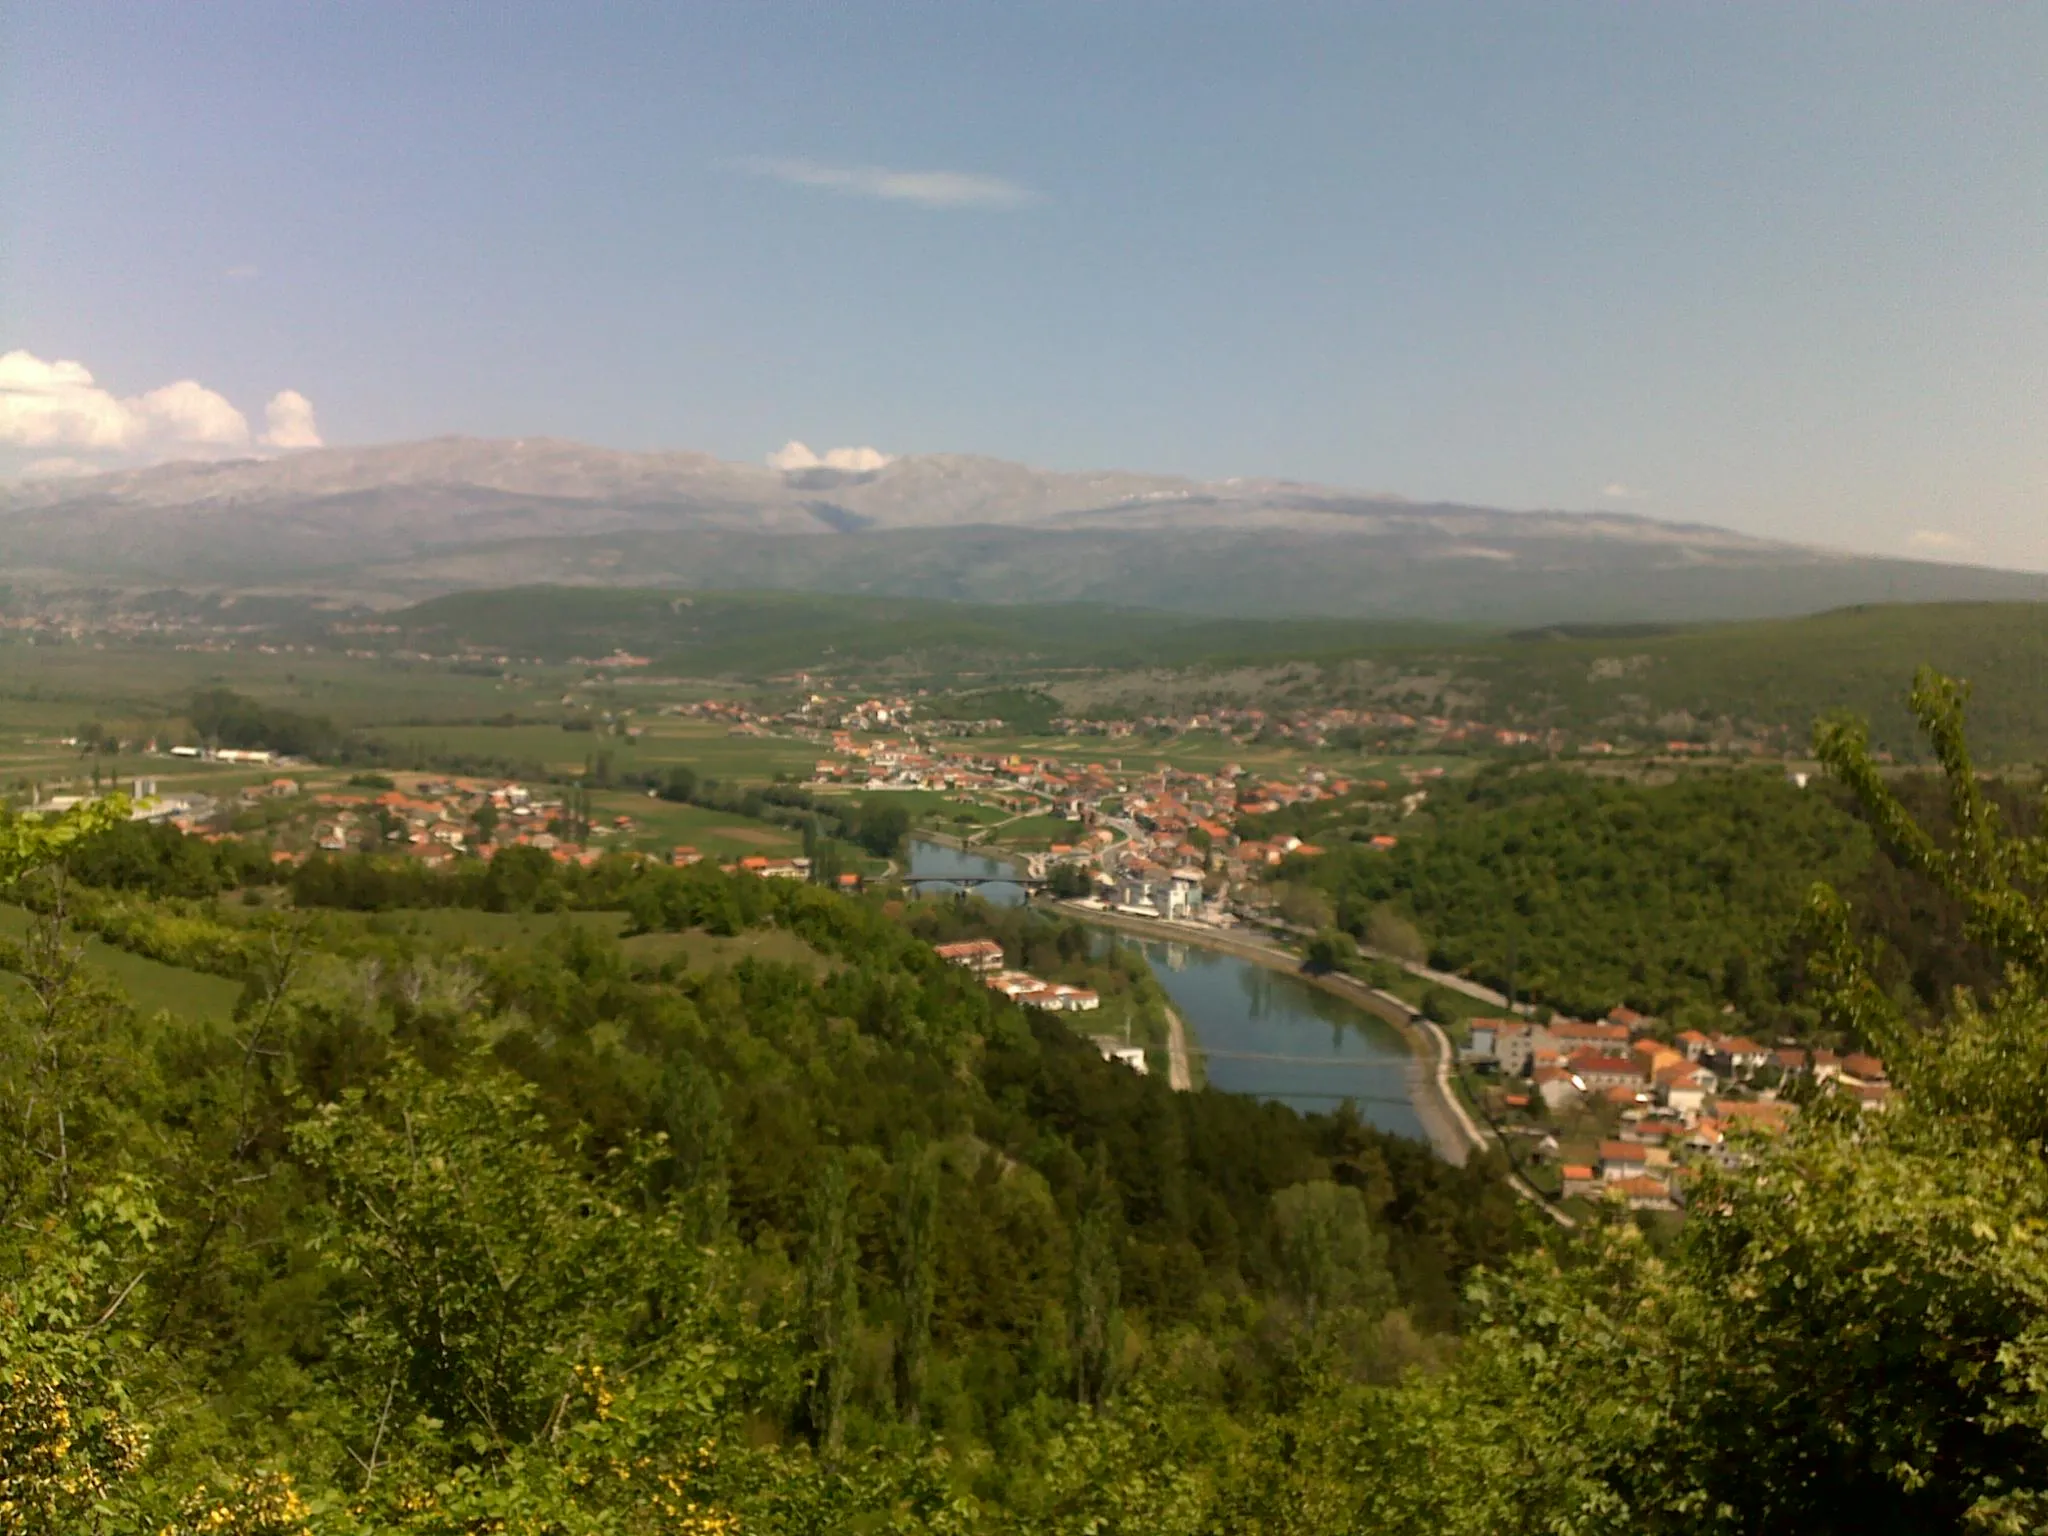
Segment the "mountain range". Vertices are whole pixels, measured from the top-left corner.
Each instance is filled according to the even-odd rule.
[[[558,440],[445,438],[391,445],[321,449],[265,460],[193,462],[0,488],[0,563],[16,586],[100,586],[298,593],[387,605],[448,592],[534,583],[813,590],[995,602],[1095,602],[1231,615],[1420,618],[1508,624],[1764,617],[1862,602],[2048,598],[2048,576],[1854,555],[1614,512],[1504,511],[1277,480],[1200,481],[1130,472],[1060,473],[973,455],[907,455],[870,470],[779,470],[687,452],[627,453]]]

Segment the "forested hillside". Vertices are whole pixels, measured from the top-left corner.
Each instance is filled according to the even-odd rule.
[[[1308,911],[1367,945],[1387,944],[1535,1003],[1588,1018],[1623,1005],[1681,1027],[1717,1030],[1734,1021],[1769,1037],[1812,1035],[1819,1023],[1808,993],[1812,935],[1808,900],[1814,879],[1826,880],[1852,898],[1859,934],[1882,944],[1885,984],[1930,1016],[1961,986],[1988,1000],[2003,977],[1996,955],[1969,937],[1966,908],[1926,875],[1879,856],[1879,829],[1855,798],[1825,779],[1800,787],[1771,770],[1701,771],[1655,783],[1541,767],[1504,765],[1437,786],[1416,816],[1390,821],[1384,793],[1317,804],[1260,821],[1313,838],[1324,852],[1291,860],[1278,874],[1283,911]],[[1887,789],[1942,838],[1954,837],[1952,806],[1938,774],[1894,771]],[[1986,775],[1980,790],[2008,827],[2030,836],[2041,828],[2042,784]],[[1365,836],[1391,826],[1400,834],[1393,848],[1371,847]],[[1357,836],[1343,822],[1364,816]]]
[[[1217,1432],[1297,1398],[1307,1365],[1380,1381],[1439,1355],[1464,1318],[1463,1281],[1525,1241],[1526,1218],[1485,1159],[1462,1171],[1345,1113],[1315,1117],[1218,1093],[1179,1094],[1110,1062],[1058,1020],[1018,1008],[932,956],[929,938],[996,931],[1019,960],[1118,994],[1152,983],[1049,918],[893,910],[787,883],[610,860],[588,872],[510,853],[469,872],[382,884],[382,911],[360,912],[362,859],[314,861],[292,877],[292,907],[197,899],[247,873],[226,849],[122,827],[70,848],[71,883],[28,882],[31,903],[156,960],[241,977],[246,993],[231,1029],[135,1016],[80,967],[51,924],[8,957],[27,989],[10,995],[3,1038],[5,1269],[14,1304],[0,1361],[20,1387],[7,1496],[40,1501],[57,1528],[296,1530],[280,1511],[303,1504],[316,1529],[723,1530],[709,1510],[766,1528],[810,1528],[889,1508],[941,1525],[959,1497],[1021,1521],[1093,1492],[1094,1412],[1166,1393]],[[784,961],[749,957],[739,945],[778,934]],[[95,1429],[69,1438],[46,1415],[62,1411]]]
[[[1792,1000],[1793,981],[1783,968],[1810,886],[1817,877],[1846,885],[1860,877],[1875,855],[1870,837],[1837,797],[1822,786],[1796,789],[1779,774],[1760,771],[1693,775],[1662,786],[1596,778],[1575,771],[1502,769],[1434,788],[1424,813],[1401,823],[1401,840],[1392,850],[1344,840],[1318,858],[1297,860],[1287,873],[1329,894],[1336,923],[1369,942],[1376,913],[1389,908],[1420,928],[1432,963],[1581,1016],[1597,1017],[1621,1003],[1663,1017],[1733,1005],[1757,1020],[1779,1020]]]
[[[1841,711],[1868,720],[1875,749],[1906,759],[1924,752],[1909,705],[1907,681],[1916,667],[1928,663],[1974,686],[1973,729],[1987,763],[2031,763],[2048,751],[2048,714],[2041,703],[2048,676],[2048,603],[1873,603],[1795,619],[1681,628],[1552,628],[1517,634],[1462,652],[1461,676],[1485,691],[1488,708],[1500,715],[1596,735],[1628,734],[1647,739],[1769,736],[1781,747],[1804,750],[1815,719]]]

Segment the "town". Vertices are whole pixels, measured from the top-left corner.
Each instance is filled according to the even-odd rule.
[[[1780,1133],[1798,1107],[1783,1091],[1802,1081],[1846,1096],[1866,1112],[1884,1109],[1891,1093],[1884,1063],[1870,1054],[1790,1045],[1766,1046],[1746,1037],[1687,1030],[1668,1035],[1657,1021],[1618,1007],[1602,1021],[1476,1017],[1469,1020],[1460,1064],[1471,1070],[1478,1103],[1527,1166],[1554,1174],[1554,1192],[1563,1199],[1616,1197],[1631,1210],[1674,1211],[1683,1207],[1689,1171],[1707,1160],[1732,1168],[1745,1159],[1745,1137]]]

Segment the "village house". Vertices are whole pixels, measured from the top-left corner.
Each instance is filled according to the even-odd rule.
[[[1587,1198],[1599,1196],[1605,1184],[1591,1165],[1575,1164],[1566,1164],[1561,1166],[1562,1196],[1567,1199],[1577,1197]]]
[[[1642,1144],[1611,1139],[1602,1141],[1599,1146],[1599,1171],[1603,1180],[1610,1183],[1648,1174],[1650,1149]]]
[[[1147,1075],[1149,1070],[1144,1049],[1138,1046],[1133,1046],[1108,1036],[1098,1036],[1093,1040],[1104,1059],[1124,1065],[1141,1075]]]
[[[1615,1055],[1628,1048],[1630,1032],[1623,1026],[1555,1018],[1546,1027],[1550,1038],[1569,1053],[1586,1047],[1595,1048],[1601,1055]]]
[[[1002,969],[1005,957],[1002,945],[992,940],[978,939],[935,945],[935,952],[943,961],[977,972],[994,972]]]
[[[1698,1115],[1719,1084],[1710,1071],[1679,1059],[1657,1069],[1655,1075],[1655,1092],[1668,1109],[1683,1116]]]
[[[1557,1113],[1581,1101],[1583,1096],[1580,1086],[1568,1070],[1557,1066],[1546,1066],[1535,1069],[1533,1083],[1545,1106],[1553,1113]]]
[[[1567,1058],[1566,1066],[1590,1089],[1626,1088],[1632,1093],[1645,1091],[1650,1084],[1650,1074],[1647,1062],[1633,1053],[1627,1056],[1605,1056],[1592,1049],[1581,1049]]]
[[[1650,1176],[1639,1176],[1620,1179],[1609,1186],[1611,1194],[1619,1196],[1630,1210],[1676,1211],[1677,1206],[1670,1187],[1665,1181]]]

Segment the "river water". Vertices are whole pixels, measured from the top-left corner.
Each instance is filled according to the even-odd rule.
[[[1218,1089],[1277,1100],[1304,1110],[1329,1110],[1347,1096],[1356,1102],[1361,1117],[1394,1134],[1426,1139],[1410,1093],[1420,1068],[1398,1031],[1375,1015],[1304,981],[1235,956],[1167,939],[1150,939],[1099,928],[1100,941],[1139,951],[1184,1021],[1210,1084]],[[1015,867],[982,855],[920,840],[911,842],[911,874],[923,876],[1001,876]],[[1008,906],[1024,899],[1023,888],[1006,882],[978,887],[984,898]]]

